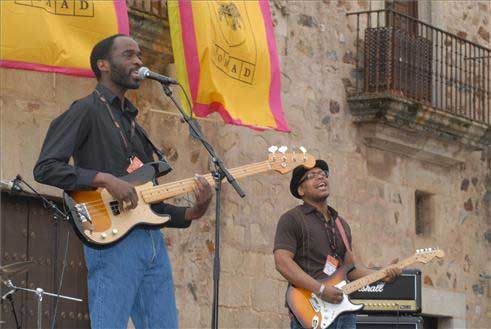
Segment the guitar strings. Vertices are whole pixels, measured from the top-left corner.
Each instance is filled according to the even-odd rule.
[[[167,187],[172,188],[176,185],[179,186],[185,183],[194,183],[194,178],[190,178],[184,180],[166,184],[162,185],[159,185],[145,189],[144,189],[139,192],[143,193],[148,192],[152,193],[166,188]],[[243,173],[248,173],[247,170],[250,169],[258,169],[266,166],[266,170],[270,167],[267,161],[266,163],[263,162],[236,168],[230,170],[231,174],[236,175]],[[209,183],[214,183],[214,181],[211,174],[209,173],[205,175],[202,175],[206,178]]]
[[[161,192],[164,190],[168,192],[176,192],[181,189],[190,187],[189,186],[195,183],[194,177],[186,179],[171,183],[167,183],[163,185],[158,185],[143,189],[138,192],[144,197],[154,193]],[[244,173],[244,169],[239,167],[231,170],[235,172],[234,175],[238,175],[239,174]],[[254,165],[249,165],[248,168],[254,169],[258,169],[263,166],[262,162]],[[100,200],[96,200],[95,201],[85,202],[84,204],[88,205],[102,203],[104,202]],[[211,174],[206,174],[205,177],[208,176],[210,177],[212,183],[214,182],[211,178]]]
[[[190,178],[179,181],[162,185],[158,185],[143,189],[139,192],[143,198],[148,197],[155,193],[159,193],[165,190],[167,192],[178,192],[179,190],[186,191],[186,188],[189,188],[189,185],[193,185],[195,182],[194,178]],[[258,163],[251,165],[247,165],[247,168],[241,167],[236,168],[229,171],[235,176],[240,176],[240,174],[248,174],[247,170],[254,170],[263,169],[263,167],[270,168],[269,162],[264,162],[262,163]],[[101,199],[99,200],[91,201],[83,203],[87,208],[97,209],[101,207],[105,208],[106,206],[104,201]],[[209,177],[212,183],[214,182],[210,174],[204,175],[205,179]]]

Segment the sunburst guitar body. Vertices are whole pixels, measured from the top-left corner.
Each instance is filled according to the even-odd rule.
[[[304,289],[290,286],[287,291],[287,303],[290,309],[302,326],[303,328],[324,329],[333,323],[340,314],[348,312],[354,312],[363,308],[363,304],[354,304],[350,302],[348,295],[364,287],[385,277],[387,268],[374,272],[369,275],[348,283],[346,278],[348,273],[353,269],[353,265],[344,265],[339,268],[328,278],[321,282],[327,286],[334,286],[342,290],[343,294],[343,299],[341,303],[337,304],[333,304],[323,300],[313,293]],[[414,255],[391,266],[402,269],[416,262],[422,263],[426,263],[436,257],[441,259],[445,253],[441,250],[428,248],[417,250]]]

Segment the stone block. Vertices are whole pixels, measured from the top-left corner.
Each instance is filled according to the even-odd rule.
[[[270,241],[269,237],[270,235],[265,232],[260,224],[254,224],[256,223],[249,225],[249,244],[252,249],[260,247],[264,248],[265,247],[269,246],[271,242]]]
[[[239,324],[237,323],[236,316],[237,310],[223,307],[222,306],[219,310],[219,324],[220,328],[240,328]]]
[[[14,97],[19,100],[34,101],[43,101],[50,102],[56,99],[55,88],[54,89],[56,73],[48,73],[25,70],[21,70],[0,68],[0,84],[2,87],[1,94]]]
[[[235,318],[236,316],[237,327],[235,328],[241,328],[246,329],[251,328],[259,328],[259,324],[260,320],[258,313],[250,309],[243,309],[236,311]]]
[[[221,250],[222,258],[221,256],[222,264],[222,270],[231,274],[242,273],[244,272],[244,261],[245,253],[240,251],[236,248],[230,245],[225,244],[221,246]]]
[[[275,312],[277,309],[277,303],[282,303],[278,299],[278,285],[276,280],[269,279],[264,277],[255,277],[252,283],[253,287],[252,292],[252,308],[257,311],[262,312]]]
[[[426,286],[422,286],[422,313],[435,316],[444,316],[456,318],[465,319],[466,315],[466,298],[465,294],[446,290],[438,289]],[[446,303],[440,303],[443,299]]]
[[[251,285],[251,281],[250,277],[241,275],[233,275],[226,273],[222,273],[220,283],[221,283],[220,292],[221,297],[220,304],[221,305],[229,307],[250,307]]]
[[[280,316],[276,314],[266,313],[259,313],[259,324],[258,328],[261,329],[267,329],[278,328],[278,324],[280,323]]]

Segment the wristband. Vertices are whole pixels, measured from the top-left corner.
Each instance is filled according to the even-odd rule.
[[[323,284],[322,283],[319,289],[318,295],[321,296],[322,296],[323,292],[325,289],[325,285]]]

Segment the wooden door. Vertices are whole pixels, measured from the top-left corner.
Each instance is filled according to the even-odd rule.
[[[27,260],[33,261],[26,273],[13,276],[12,280],[15,285],[32,289],[41,288],[48,292],[57,293],[63,264],[63,259],[68,233],[69,233],[67,260],[61,294],[83,299],[83,303],[78,302],[59,300],[56,322],[56,328],[89,328],[89,320],[87,300],[86,275],[86,270],[81,242],[75,234],[67,221],[54,221],[51,211],[44,208],[40,200],[27,196],[19,196],[1,193],[1,240],[0,245],[1,249],[0,266]],[[13,296],[16,312],[22,328],[37,328],[37,297],[33,293],[17,291]],[[42,328],[51,328],[55,299],[49,296],[44,296],[42,307]],[[6,321],[2,328],[15,328],[15,323],[10,303],[4,300],[1,309],[1,320]],[[2,295],[8,291],[7,286],[1,285],[0,291]]]

